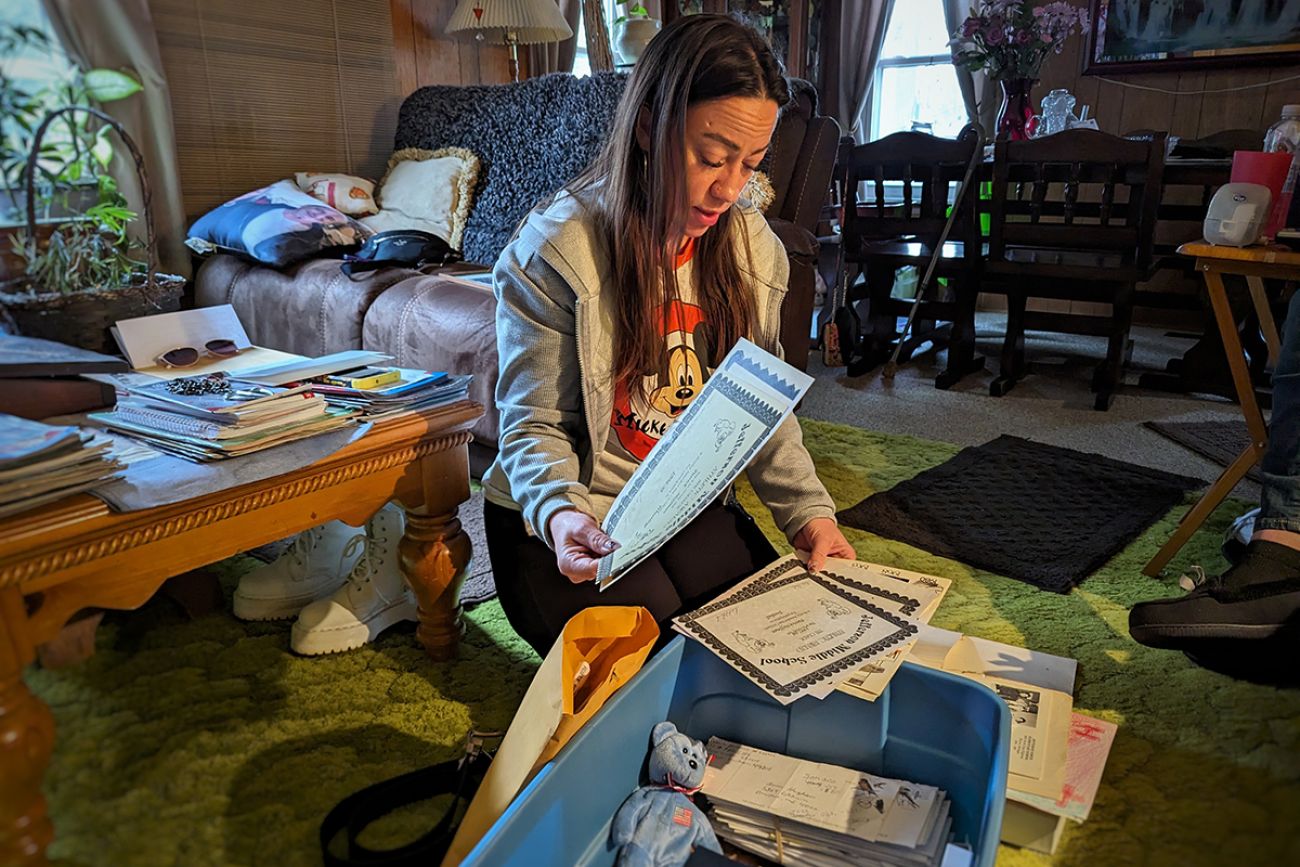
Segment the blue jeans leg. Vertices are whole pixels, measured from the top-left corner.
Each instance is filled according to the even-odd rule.
[[[1300,533],[1300,290],[1291,299],[1282,332],[1282,347],[1273,378],[1273,407],[1269,431],[1268,445],[1261,465],[1262,485],[1261,510],[1255,529],[1275,529]]]

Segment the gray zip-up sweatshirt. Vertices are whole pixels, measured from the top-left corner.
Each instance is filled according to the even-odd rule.
[[[495,394],[500,421],[499,455],[482,480],[487,500],[520,511],[533,533],[553,547],[547,531],[552,514],[564,508],[576,508],[602,521],[612,501],[592,495],[589,487],[595,462],[606,446],[614,397],[613,348],[613,296],[601,291],[612,279],[610,254],[582,197],[561,193],[549,207],[533,211],[498,260],[494,273],[500,375]],[[817,477],[793,415],[784,422],[747,468],[748,478],[788,539],[813,518],[834,516],[834,503]],[[737,202],[733,230],[748,233],[751,259],[746,269],[743,239],[737,236],[742,266],[754,289],[758,318],[755,342],[779,356],[780,312],[788,278],[788,261],[783,247],[758,210]]]

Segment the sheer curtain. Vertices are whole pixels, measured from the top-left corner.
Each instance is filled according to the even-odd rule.
[[[170,99],[148,0],[41,0],[54,29],[69,56],[84,68],[130,69],[143,83],[143,91],[123,101],[106,105],[106,111],[122,124],[141,149],[152,191],[152,209],[158,237],[158,255],[161,271],[190,276],[190,255],[183,243],[186,229],[180,186]],[[131,209],[141,211],[142,197],[135,167],[124,146],[118,146],[111,169]],[[134,221],[131,232],[143,239],[143,219]]]
[[[993,140],[995,122],[1000,100],[997,83],[983,72],[974,72],[955,66],[958,85],[966,107],[968,122],[978,124],[986,141]],[[970,10],[970,0],[943,0],[946,25],[950,35],[958,30]]]
[[[823,31],[828,42],[825,60],[822,64],[821,89],[827,112],[839,122],[840,128],[860,139],[864,133],[860,128],[863,111],[871,92],[876,64],[879,59],[889,15],[895,0],[840,0],[827,5],[828,16]],[[838,16],[834,15],[834,6],[840,7]]]
[[[575,34],[562,42],[543,43],[527,46],[528,56],[528,67],[530,75],[537,76],[554,72],[572,72],[577,50],[577,35],[582,4],[580,0],[551,0],[557,3],[563,16]]]

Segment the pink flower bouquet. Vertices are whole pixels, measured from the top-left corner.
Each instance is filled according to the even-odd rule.
[[[1028,0],[978,0],[950,43],[954,64],[975,71],[983,70],[994,79],[1035,79],[1044,60],[1049,53],[1061,53],[1067,38],[1088,28],[1088,11],[1063,0],[1036,6]]]

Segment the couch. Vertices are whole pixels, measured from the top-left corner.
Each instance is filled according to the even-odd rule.
[[[558,73],[503,86],[426,86],[409,95],[400,109],[394,149],[460,146],[474,151],[481,160],[480,176],[462,244],[466,263],[423,271],[385,267],[353,281],[340,273],[338,260],[317,258],[279,271],[224,254],[205,261],[195,276],[195,302],[201,306],[232,304],[254,344],[311,356],[358,348],[387,352],[402,366],[474,374],[470,395],[488,409],[474,429],[476,466],[495,448],[499,428],[493,397],[497,376],[493,294],[489,282],[463,275],[488,270],[532,205],[561,187],[588,163],[603,142],[626,77],[621,73],[605,73],[583,78]],[[835,120],[816,114],[816,94],[810,84],[796,81],[796,99],[782,114],[765,168],[776,194],[766,213],[791,258],[790,289],[783,312],[783,343],[788,360],[802,368],[807,362],[818,243],[813,232],[830,180],[839,132]]]

